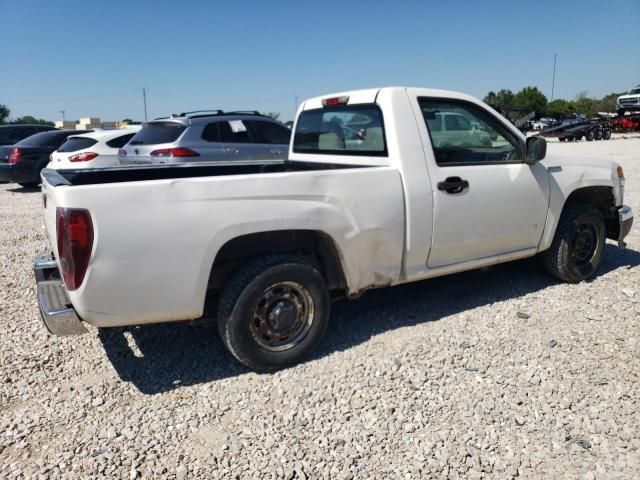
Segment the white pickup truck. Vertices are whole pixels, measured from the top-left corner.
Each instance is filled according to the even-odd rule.
[[[356,297],[368,289],[392,286],[540,254],[549,273],[564,281],[578,282],[594,274],[600,264],[606,237],[623,245],[633,220],[631,209],[623,204],[624,177],[621,167],[608,161],[546,157],[546,141],[539,137],[526,138],[501,115],[473,97],[451,91],[396,87],[345,92],[307,100],[300,106],[286,163],[231,162],[122,169],[44,170],[42,175],[44,216],[53,252],[38,256],[35,265],[40,310],[48,330],[59,335],[86,332],[83,322],[102,327],[197,319],[203,315],[207,295],[217,298],[217,321],[223,342],[239,361],[256,370],[269,370],[293,364],[318,343],[329,321],[331,299],[339,296]],[[439,125],[445,118],[453,118],[484,133],[455,135]]]

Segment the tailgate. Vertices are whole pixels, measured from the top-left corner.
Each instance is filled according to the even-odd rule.
[[[42,182],[42,193],[43,209],[45,225],[50,244],[54,255],[57,259],[58,255],[57,248],[56,225],[56,209],[57,205],[56,198],[56,188],[60,187],[51,184],[47,181],[47,177],[43,175]]]

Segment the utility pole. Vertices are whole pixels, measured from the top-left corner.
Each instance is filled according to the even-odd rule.
[[[294,117],[297,112],[298,104],[298,96],[296,93],[294,96]]]
[[[146,89],[147,88],[143,87],[142,91],[143,97],[144,109],[144,113],[145,123],[147,120],[147,110],[146,93]]]
[[[59,113],[61,113],[63,118],[63,123],[65,120],[65,114],[66,110],[60,110]]]
[[[553,101],[554,95],[555,80],[556,70],[556,62],[557,54],[554,53],[554,61],[553,74],[552,85],[551,100],[549,101]]]

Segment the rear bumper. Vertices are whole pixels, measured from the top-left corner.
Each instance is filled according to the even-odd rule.
[[[5,163],[1,163],[0,166],[0,182],[14,182],[31,183],[37,181],[34,170],[31,166],[26,166],[18,164],[17,165]]]
[[[60,277],[56,263],[51,253],[44,253],[37,256],[34,263],[34,270],[37,286],[37,295],[38,305],[43,322],[50,333],[61,336],[82,334],[88,332],[72,305],[69,299],[66,288]]]
[[[4,163],[0,164],[0,182],[13,182],[13,165],[11,164]]]
[[[618,242],[619,246],[623,247],[626,246],[624,239],[629,233],[631,229],[633,222],[633,213],[632,208],[626,205],[623,205],[618,208],[618,222],[619,220]]]

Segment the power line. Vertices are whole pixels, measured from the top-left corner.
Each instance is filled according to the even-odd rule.
[[[76,97],[65,97],[37,98],[11,98],[3,97],[3,100],[8,101],[26,101],[24,102],[33,101],[67,101],[86,100],[98,98],[103,98],[107,97],[118,96],[135,93],[139,92],[138,88],[133,90],[130,90],[119,92],[104,94],[88,96]]]

